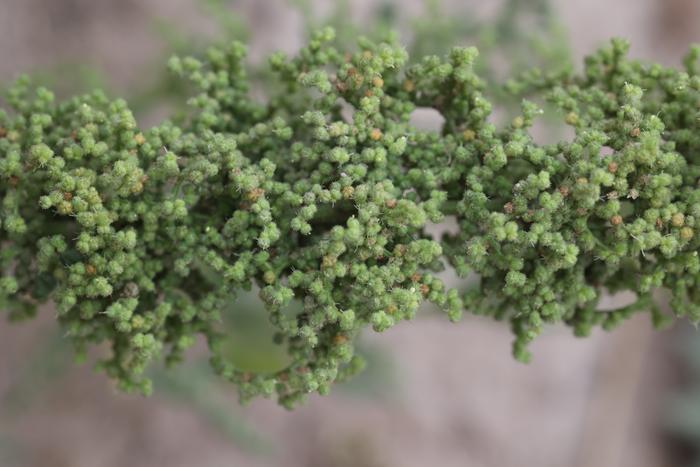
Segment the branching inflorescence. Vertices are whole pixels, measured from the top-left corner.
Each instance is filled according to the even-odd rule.
[[[700,119],[699,49],[693,48],[682,71],[628,60],[626,44],[618,39],[586,59],[583,72],[528,73],[506,84],[509,91],[523,100],[519,114],[507,125],[495,126],[484,82],[473,72],[476,48],[454,48],[445,59],[432,55],[410,63],[401,45],[361,40],[355,53],[332,47],[333,30],[323,28],[293,59],[274,53],[269,63],[279,79],[264,91],[265,101],[253,98],[244,63],[245,49],[240,43],[210,50],[205,61],[172,58],[170,68],[196,85],[191,114],[182,125],[170,122],[142,131],[123,100],[112,101],[99,92],[58,103],[47,89],[32,90],[22,79],[9,92],[10,113],[0,113],[0,306],[16,319],[31,316],[41,302],[53,301],[62,327],[81,353],[90,345],[108,342],[112,354],[98,364],[126,390],[150,391],[143,370],[162,351],[175,363],[200,334],[207,339],[215,371],[238,386],[243,398],[275,395],[288,407],[312,392],[327,393],[332,382],[346,378],[363,367],[352,346],[363,327],[381,332],[413,316],[423,301],[433,302],[456,322],[464,310],[509,320],[515,334],[514,355],[527,361],[527,346],[546,323],[566,323],[580,336],[599,325],[609,329],[636,311],[650,311],[656,325],[666,320],[652,299],[654,289],[667,289],[674,314],[700,320]],[[288,346],[289,366],[273,374],[255,374],[240,370],[222,356],[221,311],[240,291],[258,287],[279,343]],[[529,129],[547,101],[576,133],[568,142],[536,144]],[[479,283],[464,293],[446,287],[436,274],[449,263],[461,277],[476,272]],[[444,119],[441,132],[421,130],[410,122],[417,107],[435,108]],[[597,311],[601,294],[627,290],[635,293],[638,301],[619,310]],[[435,241],[425,228],[453,215],[459,228]],[[287,312],[293,298],[304,303],[301,313]]]

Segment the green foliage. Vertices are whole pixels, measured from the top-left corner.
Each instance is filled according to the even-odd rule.
[[[674,465],[685,466],[700,466],[700,406],[697,401],[700,396],[700,342],[697,338],[697,329],[687,326],[674,332],[673,345],[669,356],[675,361],[674,372],[681,375],[664,395],[662,426],[667,439],[671,439],[676,450],[682,452],[682,457],[676,460]]]
[[[158,368],[150,374],[159,395],[165,395],[169,401],[181,404],[196,413],[200,419],[243,451],[256,455],[266,455],[273,451],[273,447],[268,439],[252,427],[240,411],[238,407],[232,406],[229,395],[217,381],[210,377],[209,364],[205,361],[195,361],[181,367],[167,370]]]
[[[0,269],[0,305],[14,320],[33,316],[38,303],[54,301],[59,322],[81,354],[91,345],[108,342],[112,353],[98,365],[125,390],[151,391],[143,370],[162,353],[168,363],[177,363],[199,335],[207,339],[215,372],[238,386],[242,398],[276,395],[281,403],[291,407],[311,392],[328,393],[332,383],[350,377],[364,366],[353,347],[360,332],[369,326],[379,333],[414,316],[422,301],[433,302],[454,322],[466,311],[509,320],[515,334],[514,355],[527,361],[527,345],[546,324],[566,323],[580,336],[599,325],[609,330],[636,311],[650,311],[656,324],[666,321],[650,298],[654,288],[668,288],[674,313],[697,321],[700,316],[700,271],[698,223],[700,216],[700,138],[697,131],[700,90],[696,47],[689,54],[683,71],[627,60],[627,45],[618,39],[587,59],[582,73],[532,71],[508,82],[507,91],[523,99],[520,113],[500,129],[491,123],[492,105],[484,91],[487,83],[475,72],[476,48],[453,48],[445,58],[429,55],[410,62],[401,44],[359,38],[357,51],[334,47],[334,30],[325,27],[293,58],[276,53],[268,61],[277,78],[262,101],[253,97],[242,43],[209,49],[205,60],[172,58],[169,67],[200,90],[188,100],[192,110],[185,121],[140,130],[126,103],[97,92],[56,103],[51,92],[20,80],[7,95],[11,111],[0,113]],[[286,345],[289,361],[283,369],[253,374],[227,359],[227,334],[221,330],[222,315],[238,293],[258,287],[278,344]],[[544,98],[576,133],[570,141],[542,145],[534,142],[529,129],[541,111],[534,100]],[[449,264],[461,277],[475,271],[480,278],[478,287],[464,294],[446,287],[436,274]],[[635,291],[638,301],[619,310],[600,312],[595,309],[604,291]],[[409,119],[418,107],[435,109],[445,118],[440,132],[417,129]],[[453,215],[460,229],[435,241],[425,228]]]

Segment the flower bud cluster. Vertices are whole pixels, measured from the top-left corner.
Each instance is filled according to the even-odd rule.
[[[61,326],[79,351],[106,341],[112,352],[99,366],[126,390],[151,390],[143,369],[158,355],[176,363],[198,335],[207,339],[214,371],[237,385],[243,398],[273,395],[290,407],[312,392],[327,393],[333,382],[347,378],[364,366],[353,348],[360,331],[368,327],[379,333],[414,317],[422,302],[432,302],[456,322],[464,311],[510,320],[515,337],[513,352],[520,361],[529,359],[528,344],[546,324],[565,323],[584,336],[595,326],[611,328],[636,311],[649,311],[657,325],[666,320],[650,297],[655,288],[668,289],[674,314],[700,320],[700,79],[697,47],[687,57],[684,71],[628,60],[626,43],[617,40],[586,59],[583,72],[531,72],[507,85],[522,100],[521,109],[507,125],[494,125],[485,83],[473,69],[478,54],[475,48],[455,48],[444,58],[431,56],[410,60],[401,45],[360,39],[356,51],[337,50],[332,29],[321,29],[295,57],[273,54],[269,63],[278,80],[266,89],[264,102],[253,96],[242,43],[210,50],[204,60],[171,58],[169,68],[200,90],[190,100],[192,113],[182,125],[167,121],[151,129],[140,129],[125,102],[98,92],[57,103],[47,89],[34,89],[20,79],[7,96],[11,110],[0,114],[0,306],[16,319],[32,316],[40,302],[54,301]],[[245,372],[225,358],[222,313],[239,292],[257,287],[279,342],[288,348],[289,365],[271,374]],[[530,129],[546,99],[575,134],[570,140],[549,144],[536,143]],[[411,123],[411,114],[419,107],[435,109],[445,119],[440,132],[421,129]],[[478,285],[466,291],[447,287],[436,275],[449,265],[461,276],[477,273]],[[602,294],[626,290],[635,293],[638,301],[619,310],[597,311]],[[460,228],[435,240],[427,228],[452,215]],[[294,299],[302,304],[300,312],[289,312]]]

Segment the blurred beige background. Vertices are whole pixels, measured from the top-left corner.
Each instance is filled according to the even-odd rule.
[[[15,405],[0,404],[0,458],[0,466],[89,467],[358,466],[455,466],[552,466],[674,466],[660,431],[663,396],[675,377],[669,350],[675,331],[652,334],[647,316],[640,316],[609,335],[598,331],[587,340],[575,339],[567,329],[551,329],[533,344],[534,362],[526,366],[514,362],[510,355],[510,335],[506,325],[468,316],[459,324],[450,324],[444,317],[427,314],[412,323],[404,323],[382,336],[367,335],[367,342],[390,358],[385,381],[373,395],[339,389],[330,397],[312,397],[304,407],[289,413],[269,401],[256,401],[249,407],[239,408],[233,390],[221,392],[220,415],[237,421],[241,428],[237,443],[211,425],[198,405],[159,393],[149,399],[118,394],[106,379],[89,368],[72,366],[49,379],[20,387],[31,403]],[[196,8],[194,0],[0,0],[0,83],[22,72],[43,70],[62,63],[90,65],[102,71],[117,94],[152,80],[153,62],[168,53],[153,32],[153,18],[163,18],[194,34],[216,37],[213,21]],[[631,39],[633,56],[670,64],[677,63],[690,42],[700,40],[700,2],[689,0],[589,0],[585,2],[553,1],[577,59],[614,35]],[[252,57],[278,48],[291,52],[301,43],[302,18],[282,1],[243,0],[230,3],[253,32]],[[12,325],[0,321],[0,398],[14,391],[35,362],[30,357],[54,325],[49,307],[36,322]],[[495,2],[449,2],[488,18]],[[356,21],[368,16],[374,1],[351,1]],[[401,0],[402,9],[420,15],[422,2]]]

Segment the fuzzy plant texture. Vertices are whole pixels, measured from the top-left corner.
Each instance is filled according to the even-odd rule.
[[[361,38],[348,52],[333,44],[333,29],[319,30],[293,58],[276,52],[268,61],[276,78],[262,86],[247,79],[245,47],[240,42],[209,50],[204,60],[172,58],[168,66],[193,84],[190,114],[180,122],[169,121],[141,130],[124,100],[110,100],[100,91],[56,103],[52,93],[20,79],[7,95],[9,110],[0,112],[0,308],[16,319],[34,316],[40,303],[54,302],[57,320],[81,356],[91,346],[107,343],[111,352],[97,364],[125,390],[151,391],[143,370],[161,354],[169,364],[177,362],[200,335],[208,342],[213,370],[237,386],[243,399],[274,395],[289,408],[311,393],[328,393],[332,384],[360,371],[364,362],[354,354],[354,344],[365,327],[380,333],[413,316],[424,301],[432,302],[456,322],[465,311],[509,321],[514,334],[513,353],[518,360],[529,360],[528,345],[547,324],[565,323],[582,337],[598,325],[609,330],[636,312],[648,312],[657,326],[669,320],[651,294],[662,288],[675,315],[700,320],[700,48],[691,48],[682,71],[627,59],[628,44],[618,39],[587,58],[582,71],[531,71],[507,82],[505,88],[523,104],[506,124],[496,125],[484,80],[475,73],[476,48],[453,48],[446,57],[428,56],[411,60],[398,41],[376,42]],[[241,291],[258,288],[277,342],[288,349],[288,365],[274,372],[243,371],[225,358],[221,313]],[[531,127],[545,106],[572,130],[568,140],[549,144],[536,143]],[[434,109],[444,118],[440,131],[420,129],[410,119],[416,108]],[[618,310],[597,310],[602,294],[633,291],[637,301]],[[447,287],[437,275],[449,265],[460,276],[478,278],[462,290]],[[439,223],[452,223],[438,239],[432,232]]]

